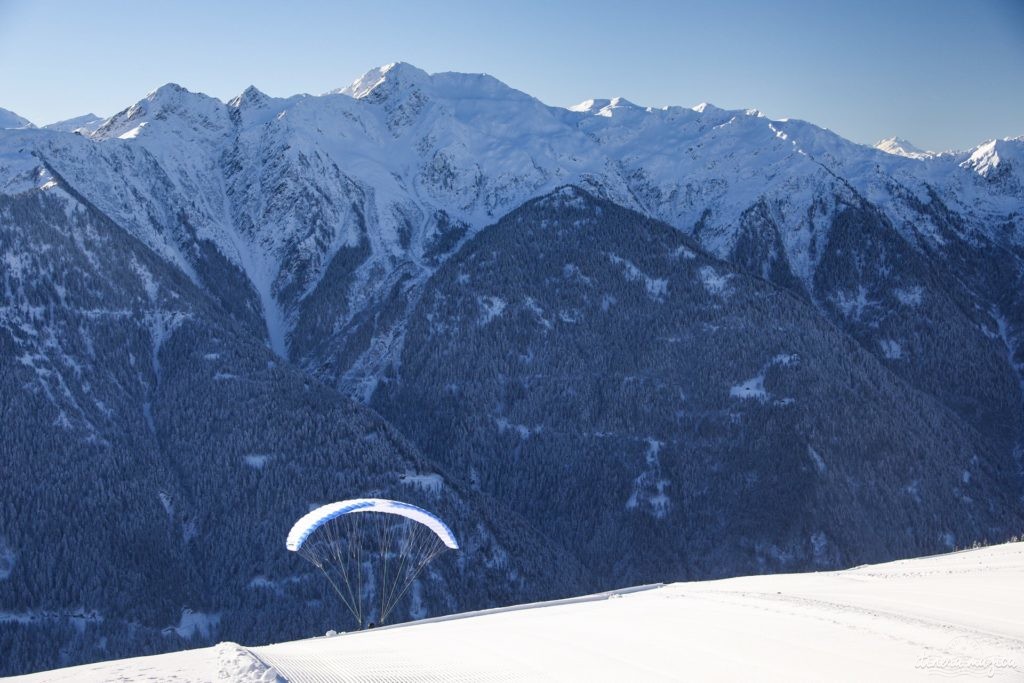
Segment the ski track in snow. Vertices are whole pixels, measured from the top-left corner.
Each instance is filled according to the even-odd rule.
[[[11,679],[15,681],[178,681],[223,680],[306,683],[343,681],[666,680],[933,680],[946,677],[1000,681],[1024,681],[1024,542],[833,572],[759,576],[635,588],[583,597],[439,618],[367,631],[245,649],[228,642],[211,648],[57,670]]]

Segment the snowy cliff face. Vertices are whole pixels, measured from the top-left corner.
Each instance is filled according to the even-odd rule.
[[[858,145],[809,123],[705,105],[651,109],[618,98],[589,100],[569,109],[551,107],[486,75],[425,73],[405,63],[371,70],[349,87],[319,96],[270,97],[251,87],[227,103],[168,84],[90,130],[0,130],[4,305],[0,326],[12,403],[24,432],[4,456],[54,495],[78,495],[58,467],[92,448],[75,480],[117,493],[125,509],[169,509],[170,535],[138,552],[138,577],[172,557],[156,588],[132,585],[67,596],[62,582],[32,583],[64,562],[30,550],[29,539],[0,527],[0,611],[24,616],[0,622],[0,646],[15,642],[25,654],[58,631],[76,657],[99,657],[103,641],[125,653],[179,644],[130,635],[131,614],[117,596],[171,595],[140,623],[169,625],[168,612],[186,607],[221,616],[219,636],[255,642],[284,636],[266,630],[281,619],[297,632],[320,617],[287,613],[291,576],[272,539],[308,480],[317,480],[316,499],[391,490],[408,470],[445,478],[441,506],[478,536],[477,551],[435,577],[450,587],[428,611],[479,606],[644,579],[837,566],[997,537],[1018,518],[1024,437],[1024,139],[996,140],[967,151],[916,158]],[[233,567],[210,544],[227,489],[251,518],[273,519],[233,553]],[[272,582],[273,594],[239,592],[195,598],[184,589],[193,552],[202,556],[196,576]],[[28,619],[81,608],[98,610],[116,633]],[[543,532],[537,545],[519,521],[507,529],[495,519],[506,512]],[[334,467],[350,472],[339,490],[321,474]],[[224,462],[210,481],[193,481],[206,462]],[[141,477],[137,458],[156,459],[151,478]],[[135,541],[157,527],[125,531]],[[583,520],[586,493],[597,511]],[[110,517],[92,508],[78,519]],[[900,527],[876,534],[887,518]]]

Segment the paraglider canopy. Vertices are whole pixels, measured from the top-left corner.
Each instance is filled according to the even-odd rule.
[[[321,571],[360,627],[376,615],[378,625],[382,625],[407,593],[420,572],[438,555],[448,549],[457,550],[459,546],[450,528],[435,514],[409,503],[385,499],[363,498],[340,501],[321,506],[301,517],[292,527],[286,539],[286,548],[306,558]]]
[[[286,546],[290,551],[298,551],[310,535],[323,524],[342,515],[361,512],[378,512],[402,516],[424,525],[434,532],[449,549],[458,549],[458,544],[452,531],[438,516],[412,504],[386,499],[366,498],[348,500],[327,504],[313,510],[302,517],[294,524],[287,537]]]

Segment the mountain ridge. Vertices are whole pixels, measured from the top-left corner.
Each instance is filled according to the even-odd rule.
[[[688,231],[700,224],[704,243],[721,256],[735,245],[729,226],[780,174],[770,163],[762,164],[761,183],[731,189],[731,195],[746,194],[731,206],[710,207],[718,180],[714,167],[727,163],[734,168],[724,175],[742,176],[749,163],[728,150],[735,140],[789,168],[803,157],[810,164],[803,177],[813,176],[816,165],[824,171],[817,183],[829,183],[828,174],[856,175],[857,192],[871,194],[880,185],[911,183],[905,190],[927,199],[927,186],[958,171],[945,159],[929,165],[925,173],[890,156],[872,157],[869,150],[797,120],[772,121],[747,110],[664,108],[612,107],[639,119],[627,122],[617,115],[588,119],[587,114],[545,105],[484,75],[430,74],[402,63],[372,70],[350,87],[384,116],[371,117],[365,108],[322,103],[323,97],[259,98],[258,117],[241,95],[228,105],[169,83],[107,121],[90,136],[98,140],[137,135],[142,145],[159,156],[170,153],[162,147],[183,142],[182,135],[209,148],[235,136],[230,111],[242,111],[240,124],[250,138],[274,116],[286,137],[291,116],[305,117],[313,127],[325,115],[357,121],[355,128],[334,125],[333,139],[374,138],[378,149],[399,162],[384,161],[376,151],[352,151],[378,168],[366,182],[392,196],[378,212],[383,232],[392,236],[376,247],[392,254],[405,252],[399,232],[411,232],[408,211],[430,213],[440,209],[471,226],[492,220],[513,205],[568,181],[589,183],[602,194]],[[724,148],[705,166],[675,162],[666,168],[658,150],[666,144],[692,147],[693,137]],[[441,108],[439,118],[428,116],[413,139],[401,145],[439,143],[428,153],[413,157],[397,151],[380,128],[381,123],[394,138],[421,111]],[[516,149],[516,139],[500,142],[513,129],[536,140],[568,135],[572,143],[559,143],[555,153]],[[811,256],[800,242],[786,243],[791,233],[785,233],[783,246],[805,279],[813,264],[800,264]],[[955,179],[954,188],[966,204],[986,204],[987,192],[975,193],[968,179]],[[791,190],[779,208],[791,224],[808,211],[808,200],[793,203]],[[483,111],[464,104],[464,92],[473,93],[483,78],[486,83]],[[687,183],[686,191],[693,199],[680,204],[677,177],[707,178]],[[446,179],[453,171],[456,178],[480,178],[484,185],[453,183]],[[900,203],[887,208],[898,222],[905,220],[906,208]],[[967,172],[990,166],[968,163],[971,155],[956,158]],[[154,137],[152,123],[172,134],[164,143]],[[889,163],[879,177],[858,170]],[[859,157],[853,168],[835,167],[834,161]],[[316,142],[305,154],[325,153],[325,145]],[[480,167],[476,159],[493,159],[494,168]],[[480,128],[472,139],[466,139],[467,125]],[[424,243],[430,239],[431,225],[416,241]],[[398,186],[381,175],[404,176]],[[345,156],[332,151],[332,163],[340,164]],[[715,131],[721,126],[737,130],[719,136]],[[171,127],[170,120],[183,116],[189,119]],[[494,101],[493,89],[509,94]],[[519,103],[514,111],[504,111],[509,102]]]
[[[0,130],[7,129],[31,129],[36,127],[30,121],[12,111],[6,109],[0,108]]]

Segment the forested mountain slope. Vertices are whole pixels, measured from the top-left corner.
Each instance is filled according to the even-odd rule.
[[[652,581],[671,573],[698,578],[744,572],[848,566],[904,553],[925,554],[981,537],[1004,537],[1020,525],[1020,481],[1003,431],[983,431],[932,395],[916,388],[835,326],[805,299],[711,257],[670,227],[569,187],[519,208],[473,239],[429,280],[411,322],[399,370],[376,395],[374,405],[434,459],[549,529],[610,585]],[[1004,397],[1003,413],[987,418],[1006,429],[1018,418],[1009,401],[1020,400],[997,342],[979,335],[973,358],[961,363],[1005,380],[978,393]]]
[[[507,603],[523,596],[559,596],[576,590],[583,576],[574,561],[502,507],[448,478],[380,417],[273,356],[255,332],[179,272],[62,185],[52,177],[40,189],[0,198],[0,252],[4,253],[3,300],[0,309],[0,402],[4,434],[0,447],[4,483],[0,513],[0,674],[180,647],[221,637],[260,643],[345,625],[345,616],[319,573],[283,546],[290,523],[313,506],[362,492],[419,502],[445,516],[457,534],[465,555],[445,558],[421,579],[419,597],[400,610],[399,618]],[[218,276],[241,278],[241,273],[226,267]]]

